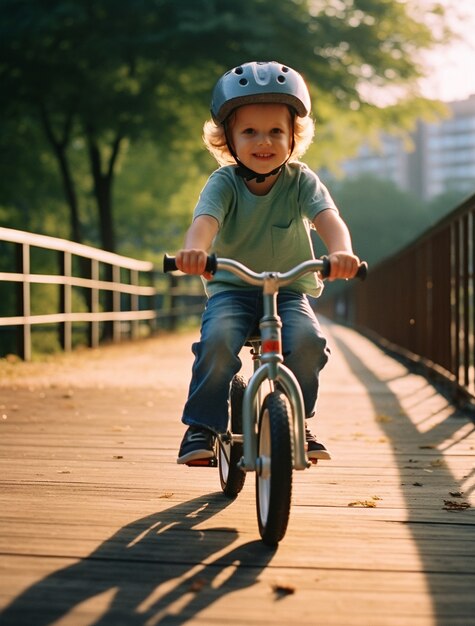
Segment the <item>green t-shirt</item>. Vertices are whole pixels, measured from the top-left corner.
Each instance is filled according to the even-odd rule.
[[[219,257],[231,258],[241,262],[256,272],[271,271],[285,272],[301,262],[314,258],[310,235],[310,225],[318,213],[327,209],[338,210],[328,191],[319,178],[306,164],[293,162],[287,164],[269,193],[263,196],[253,195],[246,186],[244,180],[235,174],[235,166],[225,166],[218,169],[211,175],[201,193],[194,211],[194,218],[203,215],[213,216],[218,222],[219,229],[212,246],[212,251]],[[205,281],[205,288],[208,295],[230,289],[253,288],[242,280],[229,272],[220,270],[210,281]],[[324,287],[316,274],[308,274],[291,284],[287,289],[318,296]]]

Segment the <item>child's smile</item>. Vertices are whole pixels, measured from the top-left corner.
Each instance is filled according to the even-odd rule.
[[[266,162],[273,158],[273,153],[255,153],[254,156],[255,159],[261,160],[264,162]]]

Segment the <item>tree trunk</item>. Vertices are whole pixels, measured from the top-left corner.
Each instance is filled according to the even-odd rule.
[[[57,158],[59,163],[65,195],[70,209],[70,227],[72,240],[82,244],[82,237],[78,206],[77,196],[75,191],[73,179],[70,170],[65,150],[57,150]]]
[[[90,163],[94,186],[94,192],[96,199],[99,217],[101,244],[102,248],[112,252],[116,252],[116,246],[115,227],[113,218],[112,201],[112,191],[114,168],[119,151],[122,138],[119,134],[114,141],[111,148],[111,155],[105,173],[103,169],[100,150],[97,142],[91,130],[88,130],[88,136]]]
[[[112,146],[111,156],[105,172],[103,172],[100,149],[93,133],[92,129],[88,129],[88,139],[90,163],[99,218],[101,245],[102,248],[111,252],[116,252],[116,246],[115,231],[112,208],[112,187],[114,167],[119,150],[122,138],[118,135]],[[113,338],[113,327],[112,322],[106,322],[103,326],[102,333],[103,339],[107,340]],[[105,291],[105,309],[112,312],[113,306],[113,296],[112,291]],[[111,266],[106,265],[104,269],[105,273],[104,279],[109,282],[113,279]]]
[[[73,121],[73,114],[67,116],[64,126],[62,137],[58,139],[55,135],[52,124],[45,106],[41,103],[40,110],[40,114],[44,131],[56,157],[58,164],[65,197],[70,209],[70,236],[72,240],[81,243],[82,239],[78,202],[73,177],[71,172],[67,155],[70,133]]]

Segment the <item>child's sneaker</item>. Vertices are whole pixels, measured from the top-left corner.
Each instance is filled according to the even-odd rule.
[[[214,458],[215,454],[215,444],[216,436],[210,431],[204,428],[190,426],[186,431],[180,446],[177,462],[179,464],[184,464],[199,459],[207,459]]]
[[[315,435],[313,435],[307,425],[305,423],[305,437],[307,445],[307,455],[309,459],[320,460],[331,460],[331,455],[322,443],[318,442],[318,441]]]

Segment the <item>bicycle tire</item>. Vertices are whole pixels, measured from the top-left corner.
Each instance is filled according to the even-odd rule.
[[[235,498],[243,488],[245,482],[246,474],[238,465],[243,453],[243,447],[242,443],[238,442],[231,443],[218,439],[218,462],[220,481],[222,490],[225,495],[230,498]],[[242,434],[242,410],[243,396],[247,385],[245,379],[239,375],[235,375],[232,381],[230,393],[230,408],[229,429],[231,433]]]
[[[265,397],[260,413],[258,431],[258,449],[259,465],[256,472],[256,506],[260,536],[265,544],[275,546],[284,537],[287,527],[290,513],[292,490],[292,443],[289,408],[285,395],[280,391],[276,390]]]

